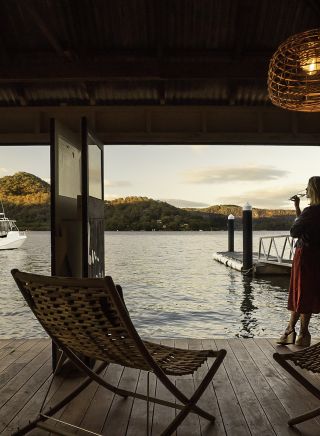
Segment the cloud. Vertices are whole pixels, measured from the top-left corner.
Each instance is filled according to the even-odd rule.
[[[104,182],[104,186],[107,188],[121,187],[125,187],[132,186],[131,182],[124,180],[116,180],[112,181],[105,179]]]
[[[289,199],[294,193],[299,191],[299,187],[285,187],[254,190],[248,191],[240,194],[236,193],[232,196],[215,197],[219,204],[230,204],[243,205],[248,201],[253,207],[272,208],[280,208],[293,209],[293,203]]]
[[[288,171],[278,169],[271,166],[262,166],[248,165],[246,166],[236,166],[232,167],[228,166],[214,166],[206,168],[186,171],[182,173],[183,179],[185,183],[204,184],[226,183],[230,182],[249,181],[264,181],[278,179],[288,174]]]
[[[9,175],[10,171],[6,168],[4,167],[0,167],[0,174],[3,175]]]
[[[208,205],[210,204],[204,203],[180,199],[160,199],[160,201],[162,201],[179,208],[202,208],[210,206]]]

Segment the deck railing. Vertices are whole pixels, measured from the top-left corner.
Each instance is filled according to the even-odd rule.
[[[295,249],[294,246],[295,239],[288,235],[278,235],[274,236],[268,236],[260,237],[259,244],[258,260],[266,262],[289,263],[291,264]]]

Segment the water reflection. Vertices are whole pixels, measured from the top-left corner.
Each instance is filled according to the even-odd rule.
[[[263,323],[260,316],[256,316],[259,311],[264,310],[268,317],[268,310],[270,319],[272,319],[276,311],[281,310],[281,308],[277,306],[277,300],[281,301],[281,305],[283,308],[283,303],[287,298],[287,294],[290,278],[290,276],[280,275],[276,275],[272,276],[258,277],[242,276],[242,284],[243,288],[242,293],[242,298],[240,308],[242,314],[241,321],[242,329],[237,336],[246,337],[253,337],[266,331],[267,326]],[[262,297],[261,293],[265,293],[264,298],[266,303],[264,308],[262,305],[260,299]],[[255,305],[255,297],[259,298],[259,303]]]
[[[290,275],[270,275],[272,276],[267,276],[263,278],[260,278],[256,279],[257,283],[264,284],[266,284],[270,286],[274,289],[276,289],[281,292],[287,292],[289,287],[290,277]]]
[[[258,323],[257,319],[253,316],[253,312],[257,310],[257,307],[253,304],[254,300],[254,295],[253,290],[254,292],[252,281],[252,277],[247,276],[243,276],[243,297],[240,308],[243,314],[241,321],[242,326],[241,337],[254,337],[253,331],[256,330]]]

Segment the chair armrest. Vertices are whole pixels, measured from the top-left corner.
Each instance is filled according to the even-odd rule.
[[[125,302],[122,288],[120,285],[116,284],[115,286],[120,297],[125,308],[128,313],[129,313]]]
[[[117,284],[115,286],[118,292],[118,293],[123,301],[124,303],[123,291],[121,286]]]

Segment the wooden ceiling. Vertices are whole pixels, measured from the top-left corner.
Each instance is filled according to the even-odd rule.
[[[0,106],[68,105],[180,105],[269,105],[266,84],[269,59],[280,43],[292,34],[320,26],[320,4],[315,0],[161,0],[0,0]]]
[[[86,115],[105,143],[299,143],[314,144],[318,142],[318,115],[295,114],[272,107],[267,92],[267,76],[269,60],[279,44],[292,34],[318,27],[320,23],[320,3],[316,0],[0,0],[0,143],[32,142],[39,143],[47,140],[50,116],[62,117],[71,127],[82,115]]]

